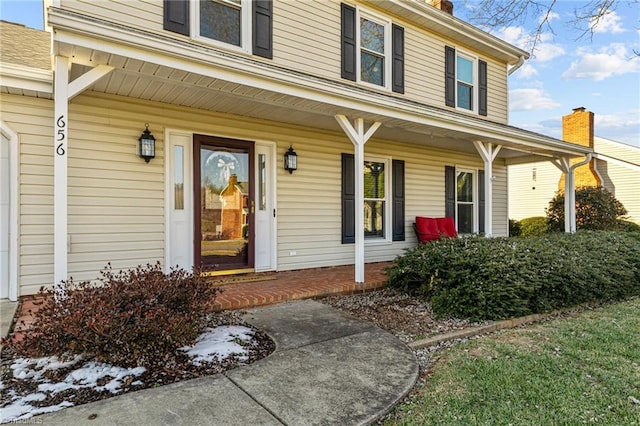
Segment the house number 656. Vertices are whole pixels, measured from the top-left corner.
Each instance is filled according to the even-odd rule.
[[[57,128],[56,137],[56,142],[60,142],[56,148],[56,154],[60,156],[64,156],[66,152],[64,147],[65,143],[66,135],[66,127],[65,116],[61,115],[56,121],[56,130]]]

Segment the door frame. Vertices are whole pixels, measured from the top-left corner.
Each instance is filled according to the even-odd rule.
[[[1,293],[3,298],[7,298],[11,301],[17,301],[19,294],[18,282],[19,262],[19,226],[20,220],[18,207],[20,180],[18,155],[19,151],[19,136],[0,118],[0,131],[2,135],[8,142],[9,187],[9,200],[8,223],[9,235],[7,236],[8,242],[8,283],[0,283],[3,287]]]
[[[277,252],[277,221],[278,215],[277,192],[277,167],[278,163],[277,156],[277,145],[275,142],[260,140],[255,140],[256,154],[256,163],[258,159],[257,151],[259,147],[265,148],[268,153],[268,157],[271,163],[267,167],[268,173],[267,186],[268,184],[267,195],[271,201],[271,207],[273,211],[271,215],[272,219],[270,223],[270,232],[271,238],[268,249],[272,253],[270,265],[266,267],[258,269],[256,267],[256,272],[273,271],[277,270],[277,265],[278,257]],[[256,167],[256,183],[259,182],[258,175],[258,167]],[[260,243],[260,239],[256,239],[256,253],[257,247]],[[258,201],[256,198],[256,206]]]

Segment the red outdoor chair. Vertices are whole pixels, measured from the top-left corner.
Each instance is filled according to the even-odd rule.
[[[453,218],[449,217],[445,217],[441,218],[436,219],[439,232],[445,236],[449,238],[453,238],[458,236]]]
[[[440,233],[438,229],[437,222],[436,218],[422,217],[417,216],[414,225],[414,227],[419,243],[423,243],[429,241],[439,240],[441,237]]]

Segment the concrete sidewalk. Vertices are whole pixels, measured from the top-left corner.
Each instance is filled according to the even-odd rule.
[[[363,322],[323,304],[307,300],[250,310],[244,317],[248,322],[269,334],[276,341],[276,351],[268,357],[253,364],[217,375],[139,391],[33,418],[48,425],[334,425],[367,424],[382,416],[412,388],[418,375],[418,365],[411,350],[393,336],[369,323]]]

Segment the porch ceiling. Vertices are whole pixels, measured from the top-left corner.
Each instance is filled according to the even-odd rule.
[[[474,117],[404,100],[394,96],[347,86],[348,90],[357,91],[359,96],[370,96],[374,103],[378,100],[401,106],[402,110],[390,109],[388,114],[376,107],[370,110],[346,107],[343,102],[334,102],[303,97],[292,91],[288,93],[263,87],[231,81],[222,74],[217,79],[214,72],[207,75],[170,66],[62,42],[56,42],[56,49],[59,55],[69,57],[72,63],[70,82],[98,64],[113,66],[114,70],[88,89],[97,92],[211,111],[215,111],[331,131],[342,132],[335,118],[336,113],[352,118],[360,117],[369,122],[379,121],[383,124],[374,136],[378,138],[462,152],[477,153],[472,141],[477,140],[503,145],[499,157],[505,159],[538,160],[554,156],[578,156],[582,154],[581,149],[552,138],[497,123],[490,123]],[[466,129],[461,130],[459,123],[466,124]],[[555,146],[549,146],[548,141],[552,141]],[[405,111],[409,111],[409,116],[405,117]],[[321,82],[335,85],[335,82]]]

